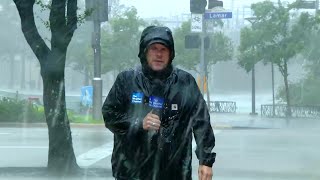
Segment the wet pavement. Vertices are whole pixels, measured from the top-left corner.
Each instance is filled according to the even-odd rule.
[[[319,169],[320,165],[320,157],[318,152],[320,148],[319,140],[320,136],[320,119],[302,119],[294,118],[290,119],[280,118],[264,118],[258,115],[254,116],[247,114],[211,114],[212,123],[216,133],[216,144],[215,151],[217,154],[216,162],[213,167],[214,171],[214,179],[221,180],[314,180],[320,180],[320,174]],[[47,156],[47,130],[45,124],[36,124],[32,125],[20,124],[0,124],[0,179],[39,179],[43,180],[50,179],[92,179],[96,180],[109,179],[113,179],[111,173],[110,155],[107,156],[87,167],[83,167],[82,173],[74,177],[55,177],[49,176],[45,168]],[[112,134],[105,129],[103,125],[94,125],[72,124],[73,139],[76,156],[83,153],[87,152],[91,149],[112,141]],[[197,179],[197,173],[198,163],[196,157],[193,155],[193,179]],[[23,148],[14,146],[23,144]]]

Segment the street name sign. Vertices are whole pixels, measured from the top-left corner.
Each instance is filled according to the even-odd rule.
[[[232,18],[232,12],[206,12],[204,15],[204,19],[227,19]]]

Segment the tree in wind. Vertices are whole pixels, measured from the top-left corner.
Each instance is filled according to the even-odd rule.
[[[43,5],[40,0],[13,0],[19,13],[21,20],[21,26],[24,36],[38,60],[39,60],[41,68],[41,74],[43,82],[43,99],[45,112],[46,122],[48,126],[49,140],[49,147],[47,168],[50,172],[65,173],[73,172],[78,169],[72,143],[72,139],[69,121],[66,111],[65,90],[65,76],[64,72],[66,59],[67,48],[77,27],[77,0],[51,0],[48,7],[50,10],[48,26],[51,32],[51,36],[50,47],[46,44],[44,40],[40,35],[36,26],[34,11],[34,5],[37,4]]]

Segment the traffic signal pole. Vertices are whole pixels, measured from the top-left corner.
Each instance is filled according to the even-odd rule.
[[[204,95],[205,92],[204,91],[205,71],[205,59],[204,55],[205,51],[204,44],[204,39],[205,35],[204,28],[205,27],[203,17],[202,20],[202,32],[200,34],[200,69],[199,67],[200,71],[200,89],[203,95]]]
[[[102,89],[101,66],[101,47],[100,43],[101,39],[101,22],[109,21],[108,20],[108,15],[109,9],[108,0],[85,0],[86,10],[91,12],[92,14],[86,17],[86,20],[91,21],[93,21],[94,31],[92,34],[92,45],[94,56],[93,65],[94,63],[94,75],[92,83],[93,87],[93,92],[92,115],[93,119],[101,119],[102,115],[101,111],[102,101]]]
[[[101,112],[102,100],[102,88],[101,69],[101,47],[100,43],[101,35],[101,24],[99,20],[99,18],[94,18],[94,30],[92,38],[93,38],[93,42],[94,60],[94,69],[93,88],[93,119],[100,119],[102,116]]]

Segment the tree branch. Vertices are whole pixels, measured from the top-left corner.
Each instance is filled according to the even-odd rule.
[[[50,14],[49,18],[50,24],[51,34],[52,32],[51,45],[52,49],[62,49],[67,48],[67,47],[64,41],[65,41],[66,21],[65,12],[65,8],[66,0],[52,0],[52,2]]]
[[[50,26],[52,34],[52,39],[55,41],[52,41],[52,47],[61,48],[67,48],[69,44],[70,43],[75,30],[77,27],[77,0],[53,0],[52,3],[52,9],[50,13]],[[67,8],[67,13],[66,11]]]
[[[35,0],[13,0],[16,6],[20,16],[21,21],[21,25],[22,31],[25,37],[27,42],[30,46],[32,50],[41,64],[43,64],[45,60],[47,55],[48,55],[50,50],[40,35],[38,31],[35,23],[34,16],[33,7],[35,3]]]
[[[67,38],[69,42],[69,44],[75,31],[77,27],[77,0],[68,0],[67,5]]]

